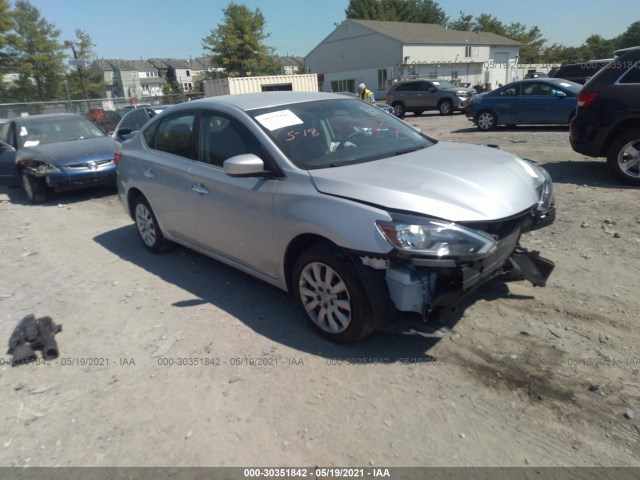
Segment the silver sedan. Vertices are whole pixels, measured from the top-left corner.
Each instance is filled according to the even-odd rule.
[[[466,293],[499,274],[508,273],[510,278],[524,278],[543,286],[554,264],[518,245],[522,233],[551,224],[555,216],[552,182],[545,170],[512,154],[488,147],[438,142],[404,122],[362,101],[335,94],[284,92],[217,97],[184,103],[152,119],[134,138],[124,143],[117,159],[118,190],[124,209],[134,219],[141,242],[152,252],[162,252],[176,242],[223,262],[291,293],[314,330],[336,342],[355,342],[375,330],[399,310],[419,313],[425,322],[437,312],[456,306]]]

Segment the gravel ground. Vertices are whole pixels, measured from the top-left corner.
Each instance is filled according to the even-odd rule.
[[[61,355],[57,361],[10,368],[7,355],[0,367],[0,466],[640,466],[640,332],[638,328],[640,220],[638,190],[620,185],[610,176],[603,161],[583,157],[570,150],[567,127],[520,127],[479,133],[463,115],[407,117],[406,121],[439,139],[493,145],[540,162],[554,177],[558,208],[557,221],[549,228],[526,235],[522,243],[557,263],[546,288],[535,288],[525,282],[492,282],[465,301],[463,315],[451,328],[426,337],[396,324],[354,346],[335,346],[312,333],[288,295],[212,260],[180,247],[160,256],[147,253],[111,189],[60,195],[40,206],[30,206],[21,190],[0,188],[0,320],[5,343],[17,322],[26,314],[49,315],[64,328],[57,338]]]

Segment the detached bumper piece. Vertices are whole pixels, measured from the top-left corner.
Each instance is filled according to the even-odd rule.
[[[509,259],[511,263],[513,273],[521,279],[528,280],[535,286],[544,287],[555,266],[553,262],[540,256],[539,251],[527,251],[519,247],[514,252]]]

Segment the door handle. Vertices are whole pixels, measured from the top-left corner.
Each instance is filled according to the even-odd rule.
[[[155,174],[149,169],[147,169],[143,171],[143,176],[147,178],[151,178],[151,179],[155,178]]]
[[[208,194],[209,192],[209,190],[207,188],[200,184],[194,184],[192,185],[191,186],[191,190],[200,194]]]

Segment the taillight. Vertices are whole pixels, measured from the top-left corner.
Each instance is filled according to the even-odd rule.
[[[590,106],[593,101],[597,98],[598,94],[597,92],[583,91],[579,91],[577,99],[577,105],[580,107],[586,107]]]
[[[120,151],[114,153],[114,158],[113,160],[116,167],[117,168],[122,155]]]

